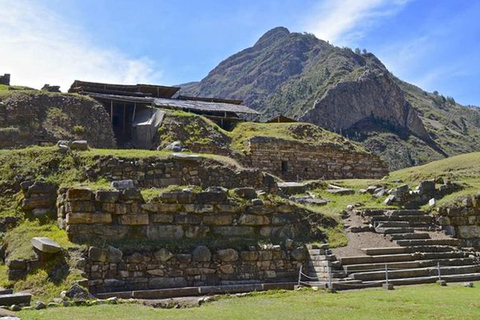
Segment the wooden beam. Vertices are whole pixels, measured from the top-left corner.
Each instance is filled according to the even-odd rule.
[[[124,103],[123,106],[123,136],[125,136],[126,122],[126,103]]]
[[[111,102],[110,107],[110,112],[111,124],[113,124],[113,100],[109,101]]]

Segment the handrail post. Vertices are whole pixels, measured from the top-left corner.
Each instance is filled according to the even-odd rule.
[[[437,262],[438,277],[438,280],[441,281],[442,279],[441,277],[441,273],[440,262]]]
[[[389,286],[388,271],[388,266],[389,265],[385,264],[385,276],[387,288]]]
[[[332,290],[333,290],[332,280],[332,276],[331,267],[332,266],[328,265],[328,269],[329,283],[329,289]]]
[[[301,264],[300,267],[298,279],[298,284],[296,285],[300,286],[301,282],[301,277],[303,268],[303,264]]]

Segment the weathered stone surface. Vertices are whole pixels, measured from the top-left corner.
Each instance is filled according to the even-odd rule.
[[[75,150],[81,151],[85,151],[89,149],[88,142],[85,140],[73,140],[69,145],[70,149]]]
[[[203,217],[203,223],[206,225],[219,225],[217,226],[231,225],[233,220],[233,216],[230,214],[222,214],[218,215],[216,214],[214,215],[208,215]]]
[[[93,198],[93,194],[91,190],[92,189],[84,188],[71,188],[67,190],[67,200],[92,200]]]
[[[56,253],[60,251],[61,251],[61,246],[56,242],[49,238],[45,237],[33,237],[31,241],[33,247],[42,252],[47,253]]]
[[[255,230],[253,227],[247,226],[219,226],[215,227],[210,228],[214,234],[225,236],[241,237],[242,236],[252,236],[255,234]]]
[[[211,260],[211,253],[209,249],[205,246],[200,245],[195,248],[192,253],[192,257],[193,261],[202,262],[207,262]]]
[[[242,251],[240,255],[241,255],[241,259],[245,261],[257,261],[258,259],[258,251]]]
[[[107,260],[108,255],[108,251],[107,249],[103,249],[96,247],[92,246],[89,248],[88,255],[89,259],[93,260],[91,261],[106,262]]]
[[[119,200],[120,192],[118,191],[104,190],[98,190],[95,195],[95,200],[100,202],[113,203]]]
[[[257,197],[257,194],[254,188],[245,187],[243,188],[237,188],[233,190],[235,194],[239,196],[240,197],[247,199],[253,199]]]
[[[118,263],[122,261],[123,253],[121,250],[116,248],[112,246],[109,246],[107,249],[107,261],[113,263]]]
[[[224,250],[219,250],[217,253],[219,259],[224,262],[234,262],[238,260],[239,259],[239,255],[237,251],[233,249],[222,249]]]
[[[147,214],[128,214],[124,215],[120,215],[118,218],[120,223],[126,225],[149,225],[149,215]]]
[[[244,214],[239,218],[238,223],[241,225],[257,226],[262,225],[266,225],[270,224],[270,219],[266,216],[258,215]]]
[[[153,240],[158,239],[180,239],[184,236],[184,232],[182,227],[177,225],[149,225],[147,229],[147,236],[148,238]]]
[[[160,261],[162,262],[166,262],[171,259],[174,255],[168,250],[164,248],[162,248],[154,253],[154,255],[155,259]]]
[[[111,214],[99,213],[87,213],[81,212],[79,213],[68,213],[66,216],[66,220],[67,224],[95,224],[100,223],[107,224],[112,222],[112,218]]]
[[[152,214],[151,217],[153,223],[173,223],[174,217],[173,215],[169,214]]]
[[[123,180],[113,181],[111,185],[112,185],[112,187],[118,190],[125,190],[134,189],[135,187],[134,181],[130,179],[126,179],[128,180]]]
[[[290,252],[290,256],[293,260],[298,261],[305,261],[306,259],[307,253],[305,249],[303,248],[298,248],[296,249],[295,249]]]
[[[210,231],[210,228],[207,226],[190,226],[185,229],[185,237],[192,239],[196,239],[208,237],[207,236]]]

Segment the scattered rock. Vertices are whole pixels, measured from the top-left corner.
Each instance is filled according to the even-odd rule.
[[[173,257],[173,254],[168,250],[164,248],[162,248],[154,253],[154,255],[155,259],[161,261],[161,262],[165,262],[169,260]]]
[[[71,299],[75,300],[86,299],[89,297],[89,293],[87,289],[83,288],[83,287],[76,283],[75,283],[66,291],[65,296]]]
[[[222,249],[224,250],[220,250],[217,252],[218,256],[219,259],[224,262],[233,262],[238,260],[239,259],[239,255],[237,251],[233,249]]]
[[[287,238],[285,241],[285,248],[291,250],[289,249],[293,249],[295,244],[294,240]]]
[[[298,261],[305,261],[307,254],[305,249],[303,248],[296,248],[290,252],[290,256],[293,260]]]
[[[259,206],[263,205],[263,201],[261,199],[255,198],[257,199],[252,199],[251,201],[252,205]]]
[[[473,288],[474,287],[474,283],[472,282],[467,282],[464,284],[464,288],[465,287]]]
[[[113,263],[118,263],[122,261],[123,253],[122,251],[112,246],[109,246],[107,249],[107,261]]]
[[[45,303],[41,301],[37,301],[35,304],[35,307],[33,307],[37,310],[45,309],[47,307]]]
[[[431,199],[430,199],[428,204],[430,208],[431,207],[435,207],[436,205],[436,200],[437,199],[433,198]]]
[[[85,140],[75,140],[71,142],[69,146],[71,150],[74,150],[85,151],[89,149],[88,142]]]
[[[22,310],[22,307],[20,305],[14,304],[10,307],[11,312],[12,311],[16,311],[14,312]]]
[[[171,143],[164,148],[166,150],[170,150],[174,152],[179,152],[188,151],[188,150],[183,144],[181,141],[175,141]]]
[[[233,189],[233,191],[236,195],[245,199],[255,199],[257,196],[257,194],[254,188],[245,187],[243,188],[239,188]]]

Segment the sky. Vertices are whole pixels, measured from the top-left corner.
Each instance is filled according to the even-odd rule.
[[[375,54],[398,77],[431,92],[437,91],[465,105],[480,105],[480,0],[195,0],[0,0],[0,74],[12,73],[12,84],[41,88],[45,83],[61,86],[62,91],[66,91],[75,79],[90,81],[121,83],[146,83],[172,85],[201,80],[220,62],[235,53],[253,45],[260,36],[274,27],[283,26],[294,32],[308,32],[337,46],[364,49]]]

